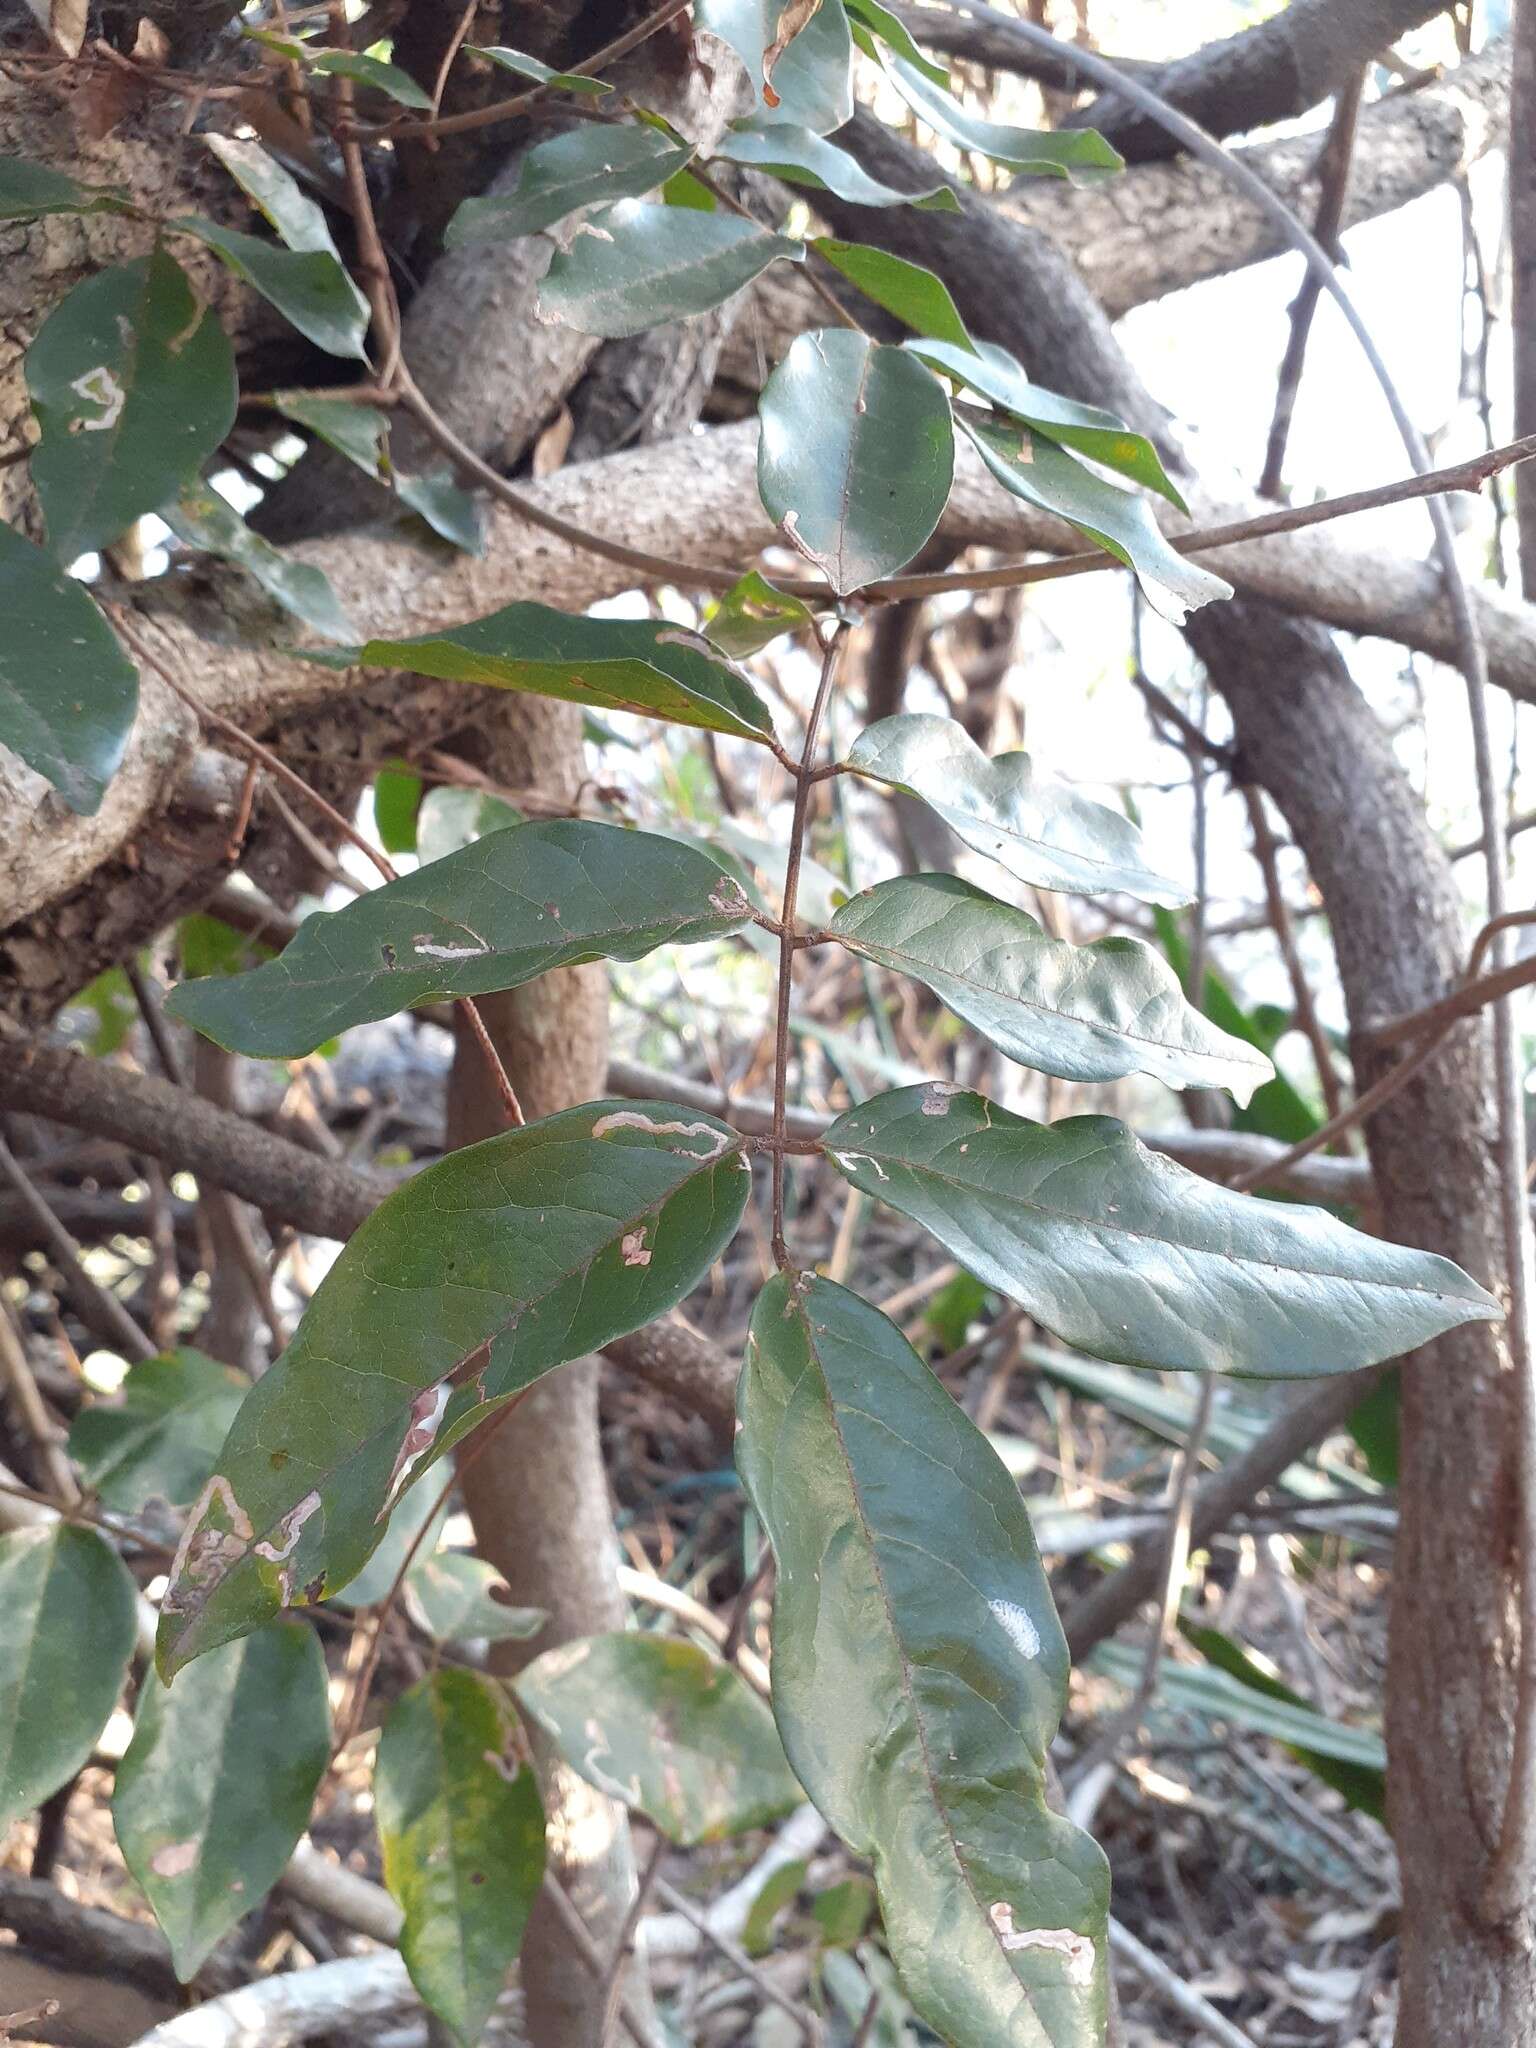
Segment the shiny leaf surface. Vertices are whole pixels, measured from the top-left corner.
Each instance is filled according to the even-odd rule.
[[[417,1991],[466,2048],[477,2043],[518,1949],[544,1874],[545,1820],[533,1769],[517,1760],[511,1716],[496,1684],[469,1670],[443,1668],[402,1695],[391,1712],[379,1744],[374,1791],[386,1884],[405,1914],[400,1949]]]
[[[303,393],[277,393],[278,410],[322,439],[366,473],[391,487],[402,504],[419,515],[441,537],[469,553],[483,553],[484,540],[483,521],[477,501],[445,472],[406,477],[393,468],[388,454],[389,419],[380,409],[343,401],[313,398]]]
[[[848,754],[847,765],[855,774],[922,799],[971,849],[997,862],[1016,879],[1032,887],[1082,893],[1116,889],[1155,904],[1176,905],[1189,901],[1189,890],[1151,868],[1138,830],[1125,815],[1041,771],[1026,752],[987,757],[957,720],[913,712],[882,719],[858,736]]]
[[[887,1318],[843,1288],[805,1273],[771,1279],[753,1312],[739,1400],[738,1469],[772,1540],[778,1565],[773,1632],[774,1711],[798,1778],[852,1850],[872,1857],[891,1954],[919,2013],[956,2048],[1091,2048],[1102,2040],[1107,1986],[1108,1869],[1092,1840],[1046,1808],[1045,1758],[1065,1704],[1069,1660],[1025,1509],[1003,1463]]]
[[[381,1538],[383,1511],[423,1464],[545,1372],[663,1314],[695,1286],[736,1230],[751,1180],[740,1138],[714,1119],[665,1104],[627,1101],[583,1105],[459,1151],[406,1182],[367,1219],[321,1284],[285,1354],[248,1393],[207,1486],[191,1514],[162,1607],[158,1655],[166,1678],[195,1656],[250,1631],[286,1606],[352,1580]]]
[[[111,189],[88,186],[53,166],[11,156],[0,156],[0,219],[25,219],[57,214],[132,213],[134,209],[124,193]]]
[[[742,658],[756,652],[788,632],[796,632],[813,622],[814,614],[802,600],[779,590],[756,570],[751,570],[722,596],[704,624],[708,640],[731,658]]]
[[[1273,1072],[1270,1061],[1247,1042],[1224,1034],[1187,1003],[1177,979],[1160,954],[1139,940],[1111,937],[1078,947],[1052,938],[1035,919],[952,875],[928,874],[893,878],[851,898],[836,914],[829,929],[857,953],[918,980],[1002,1051],[1025,1066],[1080,1082],[1108,1081],[1143,1072],[1176,1087],[1227,1088],[1243,1101]]]
[[[993,476],[1013,494],[1070,522],[1134,571],[1149,603],[1165,617],[1178,624],[1190,610],[1232,595],[1231,585],[1174,550],[1158,527],[1145,500],[1096,475],[1044,435],[958,405],[955,420],[977,448]]]
[[[692,147],[647,123],[585,126],[536,145],[522,158],[518,184],[513,191],[463,200],[449,224],[444,240],[449,247],[508,240],[544,230],[581,208],[645,195],[687,165],[693,154]]]
[[[250,576],[280,607],[329,640],[349,640],[357,630],[343,610],[325,573],[314,566],[293,560],[248,526],[231,504],[210,486],[186,495],[175,505],[161,508],[168,525],[181,541],[232,562]]]
[[[206,1481],[249,1382],[229,1368],[189,1347],[132,1365],[117,1396],[84,1407],[71,1426],[68,1449],[86,1481],[108,1508],[136,1515],[153,1498],[178,1507],[192,1502]]]
[[[0,528],[0,741],[48,781],[71,810],[85,816],[98,811],[106,786],[121,763],[138,707],[138,672],[81,584],[67,575],[57,560],[6,525]]]
[[[589,334],[615,339],[706,311],[724,302],[778,259],[801,260],[804,245],[728,212],[711,213],[628,200],[582,224],[569,250],[556,253],[540,289],[540,306],[547,316]]]
[[[183,271],[158,247],[148,258],[98,271],[70,292],[44,323],[26,355],[27,383],[41,435],[31,457],[31,474],[43,507],[51,549],[66,563],[116,540],[139,518],[187,490],[222,441],[236,417],[237,385],[232,347],[217,319],[198,303]]]
[[[237,276],[268,300],[295,328],[318,347],[338,357],[364,359],[369,316],[367,303],[333,252],[287,249],[198,216],[185,216],[168,224],[178,231],[193,235],[213,250]]]
[[[52,1794],[85,1763],[119,1696],[136,1639],[136,1588],[121,1560],[99,1534],[85,1527],[59,1523],[0,1536],[0,1798],[0,1832]]]
[[[513,1605],[501,1576],[487,1561],[461,1552],[441,1551],[414,1565],[405,1582],[405,1597],[414,1617],[437,1641],[448,1642],[529,1640],[537,1636],[549,1619],[546,1611]]]
[[[560,698],[604,710],[626,710],[763,742],[773,735],[772,721],[766,705],[751,684],[699,636],[664,622],[588,618],[570,615],[535,603],[516,603],[479,620],[409,639],[375,639],[335,654],[316,652],[307,657],[332,666],[386,666],[453,681],[476,682]]]
[[[976,343],[968,338],[965,348],[943,340],[924,340],[908,344],[924,359],[1063,446],[1071,448],[1161,494],[1182,511],[1188,510],[1150,441],[1127,428],[1114,414],[1064,397],[1031,382],[1015,358],[999,345],[990,342]]]
[[[949,342],[962,353],[972,346],[965,325],[946,286],[936,274],[925,267],[872,246],[830,237],[817,237],[809,245],[869,298],[921,334]]]
[[[893,55],[886,61],[886,73],[918,118],[958,149],[979,153],[1015,171],[1066,178],[1078,184],[1094,181],[1125,168],[1119,154],[1095,129],[1036,131],[994,122],[973,114],[906,60]]]
[[[787,182],[816,190],[828,190],[850,203],[873,206],[913,205],[925,210],[958,212],[958,201],[949,185],[938,184],[912,192],[900,191],[873,178],[850,153],[806,128],[780,122],[728,131],[716,153],[727,160],[753,166],[783,178]]]
[[[119,1847],[169,1941],[176,1973],[184,1983],[192,1978],[218,1941],[271,1890],[308,1823],[313,1800],[329,1761],[330,1727],[325,1660],[317,1637],[308,1626],[286,1622],[268,1627],[203,1659],[168,1689],[150,1672],[143,1683],[132,1741],[117,1771],[113,1819]]]
[[[487,58],[501,68],[538,84],[545,84],[557,89],[592,95],[603,95],[614,89],[601,80],[581,74],[556,71],[539,59],[508,46],[485,46],[467,45],[469,53]]]
[[[802,553],[824,570],[837,593],[846,594],[907,564],[931,535],[947,503],[953,469],[953,436],[947,399],[938,381],[909,355],[848,330],[822,330],[799,336],[764,387],[760,405],[759,490],[764,507]]]
[[[825,1137],[828,1154],[854,1185],[922,1222],[970,1272],[1022,1304],[1041,1325],[1085,1352],[1128,1365],[1229,1372],[1256,1377],[1305,1377],[1350,1371],[1412,1349],[1451,1327],[1501,1315],[1497,1302],[1449,1260],[1358,1233],[1320,1209],[1234,1193],[1145,1150],[1123,1124],[1105,1117],[1076,1117],[1044,1127],[978,1097],[931,1083],[874,1098],[840,1117]]]
[[[712,1842],[769,1823],[802,1802],[803,1794],[786,1761],[771,1714],[735,1669],[692,1643],[651,1634],[616,1633],[591,1637],[547,1651],[520,1674],[514,1685],[520,1703],[577,1773],[609,1796],[644,1813],[672,1842],[685,1847]]]
[[[300,1057],[344,1029],[427,1002],[512,988],[556,968],[595,958],[637,960],[661,945],[698,943],[730,935],[749,921],[750,904],[736,879],[702,849],[668,838],[583,819],[552,819],[501,830],[333,911],[311,914],[281,957],[243,976],[181,984],[169,999],[168,1010],[227,1048],[262,1057]]]

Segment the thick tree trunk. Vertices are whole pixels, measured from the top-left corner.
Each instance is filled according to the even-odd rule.
[[[464,1461],[463,1488],[480,1551],[505,1577],[515,1603],[548,1609],[551,1621],[532,1643],[500,1646],[492,1667],[509,1674],[555,1644],[624,1626],[612,1524],[598,1429],[598,1362],[591,1358],[569,1363],[536,1385],[480,1454],[470,1438]],[[608,994],[603,966],[592,964],[547,976],[532,985],[481,999],[481,1012],[530,1120],[604,1094]],[[611,1949],[635,1883],[625,1815],[545,1751],[539,1756],[549,1818],[550,1868],[569,1892],[604,1953]],[[602,1989],[584,1969],[547,1898],[536,1906],[523,1946],[521,1972],[529,2039],[534,2048],[592,2048],[601,2031]],[[582,773],[580,712],[575,707],[537,699],[509,699],[498,705],[483,766],[511,786],[535,785],[557,800],[572,798]],[[447,1140],[452,1147],[496,1134],[506,1127],[500,1098],[474,1035],[459,1026],[450,1085]]]
[[[1387,1694],[1389,1801],[1403,1884],[1399,2048],[1536,2048],[1536,1949],[1530,1912],[1509,1929],[1488,1929],[1476,1912],[1508,1785],[1517,1630],[1514,1524],[1516,1401],[1507,1352],[1497,1326],[1477,1324],[1452,1332],[1403,1363],[1402,1460]],[[1466,939],[1450,866],[1384,733],[1324,634],[1257,605],[1242,602],[1204,612],[1189,632],[1232,708],[1244,766],[1278,801],[1328,906],[1354,1038],[1357,1081],[1364,1090],[1400,1055],[1373,1051],[1362,1030],[1442,995],[1456,979]],[[1490,1287],[1503,1284],[1486,1027],[1479,1021],[1460,1026],[1438,1057],[1370,1120],[1367,1133],[1384,1235],[1449,1255]]]

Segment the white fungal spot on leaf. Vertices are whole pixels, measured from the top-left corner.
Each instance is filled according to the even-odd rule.
[[[256,1554],[273,1562],[280,1562],[291,1555],[299,1540],[303,1527],[321,1506],[321,1498],[318,1491],[310,1491],[282,1520],[277,1527],[281,1542],[266,1539],[255,1545]]]
[[[1040,1654],[1041,1640],[1037,1627],[1025,1608],[1015,1602],[1004,1599],[993,1599],[988,1602],[989,1609],[1023,1658],[1030,1661]]]
[[[187,1874],[196,1864],[198,1856],[197,1844],[193,1839],[179,1843],[169,1844],[154,1852],[150,1859],[150,1869],[157,1876],[170,1879]]]
[[[190,1511],[174,1560],[162,1607],[173,1614],[197,1608],[246,1553],[254,1534],[251,1519],[240,1506],[228,1481],[217,1472],[210,1477]]]
[[[79,416],[73,423],[74,430],[88,432],[109,430],[117,424],[126,400],[126,392],[116,374],[105,364],[93,368],[71,382],[70,388],[87,403],[102,408],[96,417]]]
[[[1095,1957],[1094,1943],[1086,1937],[1071,1929],[1028,1928],[1015,1929],[1012,1905],[999,1901],[989,1909],[989,1917],[1004,1951],[1010,1953],[1033,1949],[1052,1951],[1062,1955],[1068,1982],[1084,1988],[1092,1981]]]
[[[710,893],[709,900],[712,907],[723,916],[734,916],[744,913],[749,907],[745,893],[736,878],[723,874]]]
[[[412,949],[418,956],[449,961],[483,957],[491,949],[484,943],[469,945],[445,945],[432,942],[429,934],[415,935],[412,941]]]
[[[921,1114],[931,1117],[943,1117],[948,1115],[950,1099],[964,1091],[953,1084],[936,1081],[925,1086],[921,1103]]]
[[[382,1521],[392,1509],[412,1471],[434,1442],[450,1397],[450,1388],[446,1380],[428,1387],[414,1398],[409,1411],[406,1430],[392,1470],[386,1492],[386,1502],[376,1519]]]
[[[643,1228],[626,1233],[621,1240],[621,1250],[624,1264],[629,1267],[647,1267],[651,1262],[652,1254],[645,1246],[645,1232]]]
[[[711,1148],[705,1152],[695,1152],[692,1147],[673,1146],[666,1149],[684,1153],[706,1163],[730,1149],[735,1141],[730,1133],[705,1122],[657,1121],[639,1111],[617,1111],[599,1118],[592,1126],[592,1138],[600,1139],[619,1129],[635,1129],[661,1136],[670,1135],[703,1138]]]
[[[881,1181],[888,1181],[890,1177],[879,1161],[871,1157],[851,1152],[842,1152],[832,1151],[832,1157],[847,1171],[852,1172],[860,1165],[869,1165]]]

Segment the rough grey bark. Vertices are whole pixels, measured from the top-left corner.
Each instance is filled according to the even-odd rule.
[[[1399,1534],[1394,1555],[1387,1707],[1390,1807],[1403,1885],[1399,2048],[1531,2048],[1536,2041],[1536,1947],[1530,1910],[1512,1928],[1489,1930],[1476,1914],[1508,1783],[1517,1629],[1515,1540],[1516,1394],[1506,1349],[1497,1328],[1454,1331],[1403,1363]],[[1279,804],[1328,905],[1362,1090],[1399,1056],[1373,1050],[1362,1028],[1442,995],[1457,979],[1466,937],[1451,868],[1383,731],[1323,635],[1256,605],[1241,603],[1203,613],[1189,632],[1231,707],[1244,761]],[[1502,1287],[1494,1128],[1484,1022],[1461,1025],[1438,1057],[1368,1122],[1367,1135],[1384,1235],[1448,1255],[1489,1286]]]
[[[1360,65],[1444,10],[1444,0],[1292,0],[1290,5],[1257,25],[1210,44],[1163,68],[1154,83],[1161,96],[1221,138],[1302,114],[1338,90]],[[1099,128],[1130,162],[1176,155],[1179,145],[1137,109],[1130,109],[1104,94],[1073,115],[1073,124]]]
[[[1516,0],[1512,46],[1508,171],[1515,431],[1522,435],[1536,431],[1536,9],[1531,0]],[[1536,598],[1536,478],[1528,464],[1515,474],[1515,489],[1521,585],[1528,598]]]

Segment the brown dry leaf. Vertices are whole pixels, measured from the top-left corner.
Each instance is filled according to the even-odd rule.
[[[535,479],[541,479],[555,473],[563,464],[574,433],[574,419],[568,407],[562,404],[558,413],[540,433],[535,441],[531,458],[531,473]]]
[[[771,108],[779,105],[779,97],[772,87],[771,80],[774,66],[790,42],[806,25],[815,14],[820,4],[820,0],[788,0],[779,16],[773,39],[764,54],[764,99]]]

